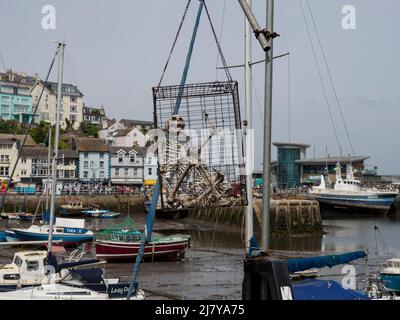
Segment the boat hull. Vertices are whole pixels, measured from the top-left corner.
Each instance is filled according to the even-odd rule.
[[[137,257],[140,246],[140,242],[132,243],[116,242],[110,241],[98,240],[95,242],[96,252],[96,259],[115,260],[131,260]],[[184,252],[190,245],[190,240],[186,238],[186,240],[157,243],[151,242],[145,247],[144,258],[153,258],[151,259],[171,257],[181,258]]]
[[[321,204],[336,207],[369,209],[382,212],[387,213],[393,204],[398,194],[393,194],[373,196],[363,195],[358,196],[354,195],[348,195],[326,194],[321,193],[319,194],[311,194],[310,197],[315,200],[317,200]]]
[[[70,217],[81,217],[83,215],[82,212],[83,209],[76,209],[60,207],[59,209],[59,213],[61,216]]]
[[[53,240],[57,241],[61,241],[66,244],[77,244],[85,242],[89,242],[93,240],[93,235],[77,234],[58,234],[54,233],[52,236]],[[49,236],[48,233],[41,233],[31,232],[17,229],[13,229],[14,234],[13,238],[17,241],[47,241]]]
[[[400,274],[396,274],[380,273],[382,282],[386,288],[387,289],[390,291],[400,292]]]

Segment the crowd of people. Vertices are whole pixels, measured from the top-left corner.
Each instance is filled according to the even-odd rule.
[[[66,195],[116,195],[114,194],[123,195],[136,195],[143,194],[144,190],[143,187],[135,186],[118,186],[98,184],[83,184],[77,183],[75,184],[71,184],[59,185],[57,188],[57,194]],[[44,186],[43,188],[38,187],[36,192],[41,193],[45,192]]]

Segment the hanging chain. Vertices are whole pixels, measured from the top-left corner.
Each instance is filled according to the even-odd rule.
[[[188,0],[188,2],[187,4],[182,18],[176,35],[169,55],[167,61],[163,70],[163,72],[157,87],[160,87],[165,76],[167,68],[168,68],[171,58],[175,48],[181,31],[188,12],[191,2],[191,0]]]
[[[204,0],[204,5],[208,19],[209,20],[212,31],[219,53],[223,66],[224,69],[229,82],[231,82],[233,81],[225,58],[219,41],[214,26],[212,22],[211,16],[210,16],[208,8],[205,1]]]

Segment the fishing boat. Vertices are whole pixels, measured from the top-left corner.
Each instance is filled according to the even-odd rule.
[[[388,259],[382,267],[380,274],[381,280],[383,284],[388,291],[396,292],[400,292],[400,259],[398,258],[391,258],[393,259]]]
[[[336,182],[333,189],[327,187],[324,176],[321,176],[321,185],[314,187],[309,191],[309,196],[322,204],[328,205],[340,208],[356,208],[377,210],[383,213],[387,213],[393,204],[398,195],[398,191],[388,191],[373,189],[362,189],[360,180],[355,180],[351,164],[349,165],[347,170],[346,179],[342,179],[341,166],[339,162],[336,166]]]
[[[61,240],[65,244],[70,245],[93,241],[93,232],[84,227],[85,220],[65,219],[57,218],[53,228],[52,239],[55,240]],[[14,241],[43,241],[48,240],[50,227],[47,225],[33,225],[26,229],[14,228],[10,230],[6,230],[6,235],[13,238]]]
[[[96,233],[95,238],[96,257],[99,259],[112,260],[130,260],[137,257],[140,246],[140,232],[135,230],[106,229]],[[182,235],[172,235],[174,236],[156,237],[152,237],[151,241],[146,246],[144,252],[144,257],[153,259],[160,258],[171,258],[180,259],[184,257],[185,248],[186,249],[190,247],[190,237]]]
[[[63,216],[69,216],[67,217],[78,216],[82,216],[82,211],[86,209],[86,208],[83,207],[83,202],[77,199],[76,199],[74,200],[70,200],[65,204],[60,206],[59,209],[59,214]]]

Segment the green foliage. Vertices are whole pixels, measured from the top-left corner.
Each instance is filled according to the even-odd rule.
[[[96,138],[98,137],[98,133],[100,129],[99,126],[91,124],[87,124],[83,123],[81,125],[81,131],[84,135],[89,136],[96,137]]]
[[[34,140],[39,144],[41,143],[48,144],[48,136],[50,125],[48,122],[42,121],[39,124],[39,125],[32,127],[29,133]],[[51,130],[54,132],[54,129]]]
[[[14,120],[10,120],[4,121],[5,120],[0,120],[0,133],[9,134],[21,134],[25,133],[25,130],[22,128],[21,127],[18,121]]]

